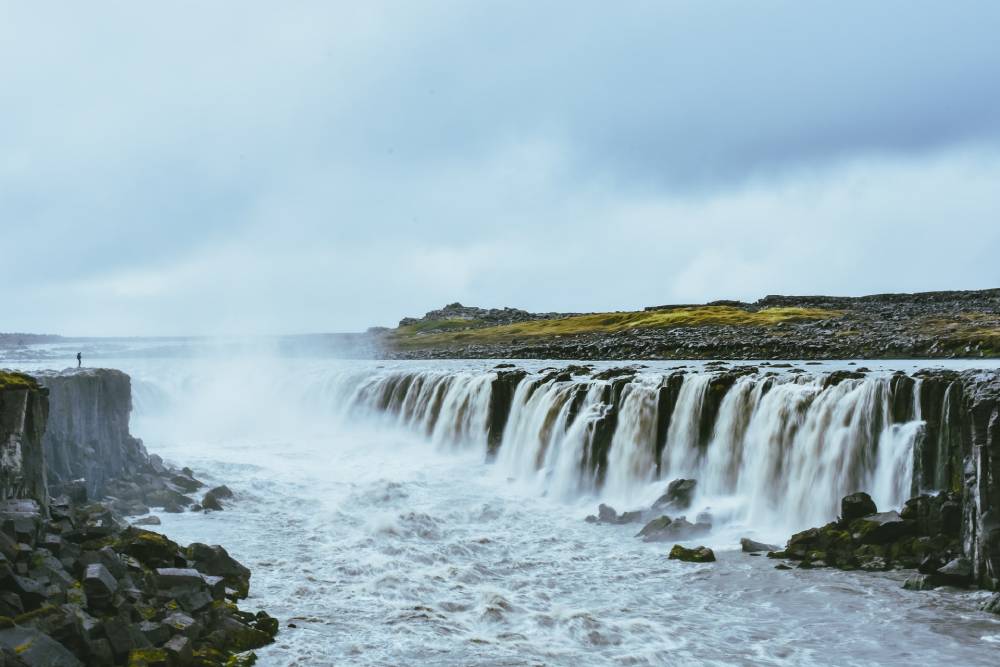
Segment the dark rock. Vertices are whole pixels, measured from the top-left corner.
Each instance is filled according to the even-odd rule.
[[[118,583],[105,566],[99,563],[87,564],[83,579],[83,587],[89,604],[97,608],[106,608],[110,606],[114,596],[118,589]]]
[[[155,571],[155,579],[157,587],[164,589],[186,588],[190,587],[199,588],[203,587],[205,583],[201,573],[195,569],[185,568],[157,568]]]
[[[618,515],[616,509],[604,504],[600,504],[598,510],[598,519],[600,522],[611,523],[617,522]]]
[[[743,552],[753,553],[762,552],[775,552],[779,550],[778,546],[757,542],[749,538],[741,538],[740,541],[741,547]]]
[[[190,639],[196,639],[200,636],[203,629],[202,625],[191,616],[182,612],[175,612],[164,618],[163,623],[170,628],[172,632],[180,634]]]
[[[201,505],[204,510],[220,511],[223,510],[223,506],[217,497],[210,491],[204,495]]]
[[[22,662],[30,667],[82,667],[82,663],[66,648],[45,634],[34,628],[21,626],[15,626],[0,630],[0,645],[14,652]]]
[[[929,575],[935,573],[946,564],[939,556],[932,554],[924,557],[917,568],[918,573]]]
[[[250,570],[231,557],[223,547],[217,545],[211,546],[199,543],[192,543],[187,550],[187,557],[195,568],[203,574],[223,577],[227,586],[233,589],[237,592],[238,597],[246,597],[249,588]]]
[[[867,493],[862,492],[858,492],[843,497],[841,503],[841,516],[843,520],[849,521],[870,515],[875,514],[877,510],[875,503]]]
[[[221,485],[211,489],[209,492],[213,494],[216,498],[223,499],[230,499],[234,497],[233,493],[229,487],[225,485]]]
[[[150,525],[161,525],[161,519],[153,514],[149,516],[143,517],[134,521],[133,525],[139,526]]]
[[[928,590],[939,587],[942,583],[935,575],[927,574],[917,573],[911,575],[904,581],[903,588],[910,590]]]
[[[695,489],[697,485],[697,481],[693,479],[677,479],[670,482],[665,492],[653,505],[653,509],[669,509],[683,510],[689,508],[692,501]]]
[[[699,563],[714,562],[716,559],[713,551],[707,547],[701,546],[692,549],[686,548],[681,545],[677,544],[670,550],[669,559],[674,560],[679,560],[687,562],[695,562]]]
[[[851,523],[851,529],[854,537],[864,544],[883,544],[894,541],[912,532],[912,524],[903,520],[898,512],[893,511],[868,515]]]
[[[163,648],[167,653],[174,664],[183,667],[191,663],[193,658],[192,642],[189,638],[183,635],[176,635],[164,644]]]
[[[996,614],[1000,614],[1000,593],[996,593],[981,605],[982,610]]]
[[[936,574],[941,580],[950,585],[961,586],[966,586],[971,582],[973,573],[971,562],[967,558],[961,557],[952,560],[938,570]]]
[[[650,542],[665,541],[672,539],[672,535],[667,531],[673,522],[670,517],[663,515],[647,523],[635,537],[641,537],[643,541]]]

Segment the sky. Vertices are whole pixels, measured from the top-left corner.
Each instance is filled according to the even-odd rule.
[[[0,0],[0,304],[0,331],[98,335],[254,334],[359,331],[451,303],[545,311],[603,311],[722,299],[754,300],[768,294],[858,294],[1000,287],[1000,2],[851,1],[471,2],[65,2]]]

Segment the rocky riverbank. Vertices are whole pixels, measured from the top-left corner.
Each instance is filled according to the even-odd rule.
[[[769,296],[752,303],[721,301],[700,305],[661,305],[638,311],[606,313],[531,313],[513,308],[484,309],[452,304],[418,318],[404,318],[396,329],[370,329],[369,337],[378,357],[408,359],[471,358],[556,359],[774,359],[979,358],[1000,356],[1000,289],[985,290],[872,295],[863,297],[797,296]]]
[[[136,527],[159,523],[150,507],[171,511],[222,509],[221,499],[233,497],[226,486],[205,493],[200,502],[192,495],[204,486],[189,469],[175,469],[152,455],[128,432],[131,392],[129,376],[114,370],[90,369],[32,376],[0,371],[0,604],[0,664],[40,666],[84,665],[249,665],[255,660],[251,650],[272,642],[279,624],[265,613],[242,612],[235,604],[249,592],[250,571],[231,558],[223,547],[198,544],[182,547],[160,534]],[[140,517],[130,526],[125,516]]]

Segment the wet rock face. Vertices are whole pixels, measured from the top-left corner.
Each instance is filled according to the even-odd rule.
[[[962,437],[967,449],[963,467],[964,477],[963,501],[962,505],[965,551],[973,562],[973,578],[981,585],[995,590],[1000,589],[1000,371],[967,373],[964,379]]]
[[[135,474],[148,458],[141,441],[131,436],[129,426],[131,407],[131,381],[127,374],[111,369],[75,369],[61,372],[41,372],[36,374],[39,383],[48,389],[50,410],[43,443],[49,485],[56,486],[81,478],[85,480],[87,495],[92,498],[101,497],[109,480]]]
[[[27,498],[35,500],[44,508],[47,504],[47,484],[43,444],[49,405],[47,392],[28,376],[0,371],[0,499],[11,498]]]

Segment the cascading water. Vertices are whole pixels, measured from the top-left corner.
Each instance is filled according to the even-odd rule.
[[[881,508],[900,507],[914,486],[914,449],[924,429],[919,412],[919,383],[914,384],[913,419],[895,424],[892,417],[892,376],[882,375],[831,382],[824,376],[740,374],[708,413],[709,389],[718,373],[698,372],[685,375],[672,405],[661,400],[667,378],[658,374],[639,374],[625,380],[616,396],[609,380],[537,374],[525,377],[514,388],[496,462],[508,476],[529,484],[542,493],[564,499],[592,496],[637,508],[661,492],[663,482],[686,476],[700,481],[696,510],[711,508],[717,521],[794,529],[834,519],[842,496],[857,490],[868,490]],[[437,445],[485,450],[490,421],[490,395],[495,373],[397,372],[361,379],[350,400],[353,409],[385,413],[397,424],[427,434]],[[600,430],[613,428],[603,450],[599,441]],[[665,435],[658,430],[664,418],[670,417]],[[706,415],[715,414],[706,439]]]

